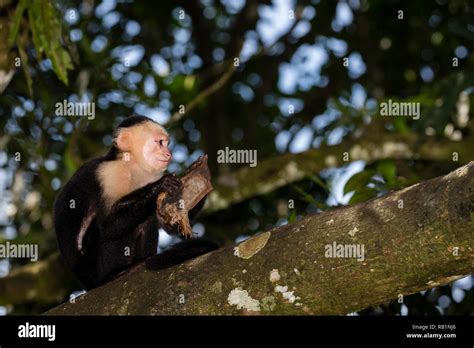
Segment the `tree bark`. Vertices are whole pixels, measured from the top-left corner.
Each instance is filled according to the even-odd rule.
[[[444,176],[435,178],[366,202],[306,217],[295,223],[276,228],[258,235],[234,247],[227,247],[159,272],[149,272],[142,265],[120,278],[82,296],[73,303],[68,302],[48,311],[48,315],[73,315],[82,314],[113,315],[268,314],[319,314],[340,315],[356,311],[410,294],[448,283],[472,273],[474,266],[474,161]],[[365,251],[363,261],[353,257],[327,257],[327,247],[335,244],[363,246]]]

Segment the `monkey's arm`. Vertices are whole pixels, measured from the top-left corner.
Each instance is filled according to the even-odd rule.
[[[107,215],[100,223],[101,227],[100,238],[101,242],[119,238],[128,232],[132,231],[147,218],[155,213],[156,207],[156,198],[159,193],[166,191],[169,195],[174,196],[182,191],[182,185],[179,179],[171,175],[166,175],[159,180],[134,191],[123,197],[114,204],[111,210]]]

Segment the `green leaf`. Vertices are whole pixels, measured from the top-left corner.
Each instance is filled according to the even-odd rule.
[[[345,194],[352,191],[356,191],[356,190],[365,188],[366,186],[369,182],[371,178],[375,173],[375,171],[373,170],[363,170],[363,171],[356,174],[351,177],[347,182],[344,187],[344,194]]]
[[[33,98],[32,79],[29,71],[28,60],[28,56],[24,50],[23,45],[19,45],[18,47],[21,60],[22,60],[22,68],[25,75],[26,80],[27,84],[28,93],[31,98]]]
[[[396,180],[396,166],[394,161],[392,160],[380,160],[377,166],[377,171],[382,174],[382,175],[384,179],[387,184],[391,184],[395,182]]]
[[[54,7],[52,3],[48,2],[41,6],[43,22],[43,27],[44,31],[43,35],[47,41],[44,43],[46,48],[45,51],[46,55],[51,59],[53,70],[62,82],[67,85],[68,83],[67,70],[72,68],[71,58],[70,58],[69,54],[61,45],[62,34],[60,21],[57,17],[56,9]]]
[[[294,209],[292,209],[290,215],[288,217],[288,223],[292,223],[292,222],[296,221],[297,215],[296,210]]]
[[[308,175],[309,179],[314,182],[314,183],[322,188],[327,192],[329,192],[329,189],[326,183],[321,180],[318,176],[312,175]]]
[[[176,75],[172,80],[171,84],[166,88],[173,93],[180,93],[184,91],[184,82],[185,76],[181,75]]]
[[[395,129],[400,133],[407,133],[409,130],[409,128],[407,124],[407,119],[403,117],[393,117],[393,121],[392,122],[394,126]]]
[[[362,189],[357,191],[356,191],[349,201],[349,204],[354,204],[366,201],[376,196],[376,189],[366,187]]]
[[[69,175],[71,175],[77,171],[81,164],[79,163],[77,158],[74,152],[74,150],[77,146],[77,132],[75,129],[68,141],[63,155],[65,167]]]
[[[10,46],[11,47],[14,43],[16,39],[19,29],[22,17],[23,17],[23,13],[26,7],[26,0],[20,0],[13,16],[11,25],[8,37],[8,46]]]
[[[306,192],[302,189],[299,187],[295,185],[292,185],[293,188],[301,195],[303,200],[307,202],[309,204],[313,205],[319,209],[322,210],[326,210],[327,208],[327,206],[325,204],[321,203],[315,199],[312,195]]]
[[[33,40],[38,57],[43,52],[51,61],[53,70],[58,77],[64,84],[68,84],[67,70],[73,68],[72,61],[68,51],[61,45],[62,37],[62,27],[55,8],[52,3],[35,0],[30,3],[28,10],[30,23],[33,36]]]
[[[29,4],[28,13],[29,21],[32,33],[33,43],[35,47],[36,53],[39,59],[42,54],[44,50],[42,44],[40,36],[41,31],[39,19],[38,2],[34,1]]]

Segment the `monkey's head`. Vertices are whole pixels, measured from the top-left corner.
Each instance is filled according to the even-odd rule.
[[[116,149],[117,155],[121,155],[123,160],[128,160],[139,166],[143,170],[150,173],[157,172],[164,172],[172,159],[172,155],[168,147],[169,143],[169,136],[165,129],[160,125],[147,117],[141,116],[131,116],[122,121],[117,128],[114,138],[114,146]]]

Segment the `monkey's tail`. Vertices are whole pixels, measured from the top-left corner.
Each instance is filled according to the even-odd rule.
[[[185,261],[210,252],[219,248],[217,244],[209,240],[200,238],[202,239],[193,239],[184,241],[176,244],[165,250],[159,254],[150,257],[145,260],[146,269],[157,271],[155,270],[162,270],[181,263]]]

